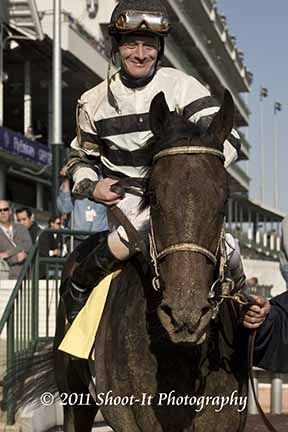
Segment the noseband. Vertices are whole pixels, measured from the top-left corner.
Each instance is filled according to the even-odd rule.
[[[167,256],[175,253],[184,251],[198,253],[203,255],[206,257],[216,266],[218,261],[218,253],[220,248],[221,254],[219,274],[219,278],[213,284],[209,296],[212,299],[214,292],[214,288],[219,281],[223,281],[225,277],[224,272],[224,268],[226,264],[226,259],[225,246],[223,247],[225,239],[224,234],[224,229],[221,230],[215,254],[204,247],[192,242],[178,243],[169,246],[161,251],[157,251],[157,249],[154,232],[152,218],[150,218],[150,233],[149,237],[150,243],[150,254],[154,270],[153,286],[157,291],[160,290],[160,285],[159,262]],[[161,158],[169,156],[184,154],[209,154],[217,157],[224,161],[225,159],[223,152],[211,148],[195,146],[184,146],[182,147],[174,147],[163,150],[156,154],[153,159],[153,163],[154,163]]]

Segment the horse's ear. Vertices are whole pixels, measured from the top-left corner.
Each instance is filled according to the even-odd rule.
[[[232,96],[230,92],[226,89],[225,89],[223,101],[221,106],[219,110],[214,117],[207,131],[208,134],[213,136],[216,141],[218,145],[222,145],[229,135],[233,127],[234,119],[234,104]]]
[[[164,131],[168,124],[169,120],[169,116],[170,112],[163,92],[159,92],[153,99],[151,103],[149,115],[150,128],[154,136],[159,137],[163,135]]]

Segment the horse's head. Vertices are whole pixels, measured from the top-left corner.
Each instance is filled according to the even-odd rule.
[[[163,94],[159,93],[152,102],[150,112],[150,124],[155,140],[153,147],[154,161],[149,180],[147,195],[151,209],[151,224],[155,245],[154,252],[157,256],[157,266],[160,276],[160,285],[163,292],[163,299],[158,310],[159,317],[173,342],[202,343],[205,339],[205,333],[213,312],[212,307],[208,300],[209,291],[218,274],[216,261],[224,218],[225,204],[228,196],[227,175],[223,163],[223,144],[230,133],[233,125],[234,105],[230,93],[225,91],[223,104],[206,131],[175,113],[170,113]]]

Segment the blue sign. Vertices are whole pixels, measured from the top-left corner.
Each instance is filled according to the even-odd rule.
[[[52,155],[49,149],[46,145],[33,141],[27,138],[19,133],[15,132],[3,127],[0,127],[0,149],[5,151],[12,155],[16,155],[40,165],[46,166],[47,165],[51,165],[52,161]]]

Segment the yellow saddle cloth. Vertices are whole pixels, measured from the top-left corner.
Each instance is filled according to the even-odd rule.
[[[94,288],[85,305],[74,320],[72,324],[58,348],[60,350],[77,357],[85,359],[88,359],[92,349],[96,333],[98,329],[106,301],[112,279],[119,274],[119,270],[107,276]]]

